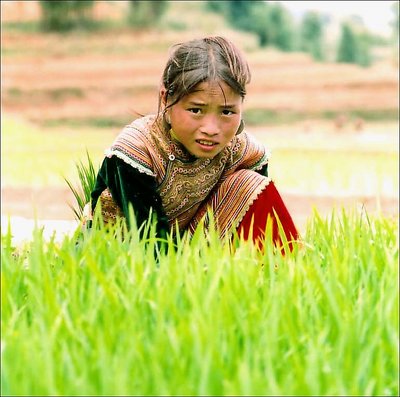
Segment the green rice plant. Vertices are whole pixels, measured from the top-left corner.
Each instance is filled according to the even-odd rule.
[[[67,236],[61,241],[45,239],[41,230],[35,230],[31,241],[20,247],[14,247],[11,238],[12,230],[3,230],[1,250],[1,361],[1,394],[6,395],[325,395],[397,396],[399,392],[398,374],[399,370],[398,339],[399,335],[398,228],[395,219],[342,210],[323,219],[316,211],[309,220],[301,244],[283,256],[267,241],[263,253],[251,243],[235,237],[233,243],[221,241],[212,228],[208,234],[200,227],[190,239],[187,235],[164,239],[166,249],[154,255],[158,242],[152,225],[141,231],[133,225],[130,231],[120,224],[106,228],[100,224],[78,235]]]
[[[76,169],[78,174],[79,180],[79,185],[77,188],[73,186],[72,182],[66,178],[63,178],[72,192],[76,200],[77,207],[70,206],[76,216],[77,220],[81,220],[83,215],[84,206],[91,201],[91,192],[94,190],[98,170],[95,169],[93,162],[87,150],[86,152],[87,160],[87,165],[80,161],[76,163]]]

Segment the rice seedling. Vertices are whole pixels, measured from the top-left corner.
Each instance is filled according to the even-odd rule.
[[[77,220],[82,219],[83,214],[85,205],[90,202],[91,198],[91,192],[93,191],[95,184],[98,170],[94,166],[93,161],[88,151],[86,151],[87,160],[87,164],[84,164],[82,160],[76,163],[76,170],[78,175],[79,185],[78,187],[74,187],[72,182],[69,179],[65,178],[64,179],[74,196],[76,201],[77,207],[70,206],[74,213]]]
[[[44,239],[40,229],[35,230],[31,241],[20,247],[13,247],[10,229],[2,232],[1,260],[2,327],[1,338],[1,393],[5,395],[399,395],[398,375],[398,229],[394,220],[381,217],[370,217],[365,213],[342,211],[323,219],[317,212],[310,218],[301,246],[282,256],[267,242],[263,253],[249,243],[234,239],[233,244],[221,242],[212,230],[206,234],[200,227],[190,240],[186,235],[163,241],[165,250],[157,251],[159,241],[154,236],[154,228],[150,223],[144,231],[134,227],[128,232],[123,224],[106,229],[100,225],[82,233],[80,229],[60,242]]]

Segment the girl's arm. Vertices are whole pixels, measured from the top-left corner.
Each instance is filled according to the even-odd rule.
[[[92,193],[92,209],[93,211],[101,193],[107,188],[110,190],[113,199],[123,212],[129,226],[129,206],[131,203],[138,227],[149,219],[150,210],[157,215],[157,236],[164,236],[169,229],[168,220],[164,212],[161,199],[156,189],[156,181],[152,176],[142,173],[115,156],[105,158],[98,173],[95,187]]]

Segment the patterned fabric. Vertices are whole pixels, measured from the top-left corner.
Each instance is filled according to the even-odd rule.
[[[177,222],[180,230],[193,230],[210,206],[218,219],[218,225],[222,235],[239,223],[252,203],[263,188],[268,185],[269,179],[253,171],[259,170],[268,163],[268,154],[264,146],[257,143],[245,132],[235,136],[230,145],[212,159],[199,159],[190,155],[182,145],[165,132],[154,116],[147,116],[135,121],[123,130],[106,153],[108,157],[116,156],[142,173],[152,176],[157,180],[157,190],[160,195],[164,209],[171,227]]]
[[[99,197],[98,201],[101,207],[101,213],[102,219],[105,225],[114,225],[118,218],[125,218],[123,211],[120,208],[113,198],[110,191],[107,187],[106,189],[102,191]],[[93,212],[91,209],[91,204],[89,201],[84,207],[81,221],[84,229],[90,227],[91,227],[93,219]]]
[[[99,198],[100,203],[101,207],[101,211],[102,217],[104,224],[114,224],[117,218],[123,218],[124,216],[123,212],[115,202],[112,197],[111,193],[109,189],[105,189],[101,194]]]
[[[218,229],[222,237],[236,229],[250,207],[260,194],[270,183],[270,179],[251,170],[239,170],[224,180],[218,188],[213,193],[208,201],[203,204],[190,223],[189,230],[192,234],[204,216],[205,218],[205,226],[207,227],[209,221],[207,211],[211,209]]]

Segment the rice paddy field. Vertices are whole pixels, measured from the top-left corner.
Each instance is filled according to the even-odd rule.
[[[199,18],[199,2],[190,2],[190,13],[185,2],[173,2],[164,22],[179,29],[136,32],[122,29],[64,34],[40,33],[31,25],[2,24],[2,72],[1,169],[2,191],[1,265],[1,395],[29,396],[128,395],[399,396],[399,257],[398,198],[399,184],[398,63],[383,59],[367,69],[348,64],[316,63],[302,53],[284,53],[257,47],[253,37],[227,29],[217,17]],[[214,231],[199,228],[194,235],[160,240],[155,237],[153,225],[127,231],[122,224],[107,230],[102,225],[83,231],[68,205],[75,204],[64,178],[77,185],[76,163],[85,160],[87,150],[97,167],[105,151],[124,124],[131,122],[136,112],[154,112],[160,73],[170,44],[203,33],[226,33],[246,51],[254,75],[245,103],[246,129],[271,150],[270,173],[301,231],[301,239],[282,254],[267,238],[262,251],[237,236],[221,242]],[[101,2],[105,15],[119,14],[118,2]],[[55,222],[56,231],[49,234],[41,221]],[[68,233],[60,234],[61,222],[68,222]],[[7,2],[7,14],[14,2]],[[305,199],[316,206],[304,206]]]
[[[141,240],[135,228],[122,239],[120,228],[106,232],[102,228],[65,238],[60,242],[46,240],[38,228],[31,241],[20,247],[13,247],[10,230],[2,235],[2,272],[1,285],[2,325],[1,340],[2,376],[1,395],[331,395],[397,396],[399,391],[398,322],[398,231],[396,222],[363,214],[341,212],[325,220],[314,214],[301,243],[283,256],[267,240],[264,252],[257,250],[252,244],[234,239],[233,243],[221,242],[211,230],[206,236],[200,228],[193,238],[166,241],[167,252],[157,253],[157,244],[151,227]]]

